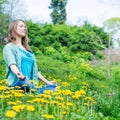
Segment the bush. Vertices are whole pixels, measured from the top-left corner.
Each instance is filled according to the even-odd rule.
[[[104,59],[104,55],[103,52],[99,51],[97,51],[96,54],[96,59],[100,60],[98,59]]]

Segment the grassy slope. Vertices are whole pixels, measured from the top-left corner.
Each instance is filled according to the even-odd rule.
[[[77,68],[73,68],[71,65],[71,63],[67,64],[62,62],[48,57],[41,54],[40,54],[36,55],[39,70],[41,71],[43,75],[49,79],[59,79],[62,81],[68,81],[70,84],[69,89],[74,90],[80,89],[81,85],[81,81],[85,81],[89,83],[89,85],[88,89],[90,89],[91,93],[89,93],[90,95],[95,97],[98,103],[95,110],[100,112],[105,116],[113,116],[113,118],[115,118],[119,112],[118,111],[118,110],[120,106],[119,102],[120,96],[120,92],[119,94],[120,88],[120,71],[119,69],[120,65],[118,64],[111,66],[112,74],[112,79],[104,79],[104,77],[102,77],[107,75],[107,68],[103,65],[95,67],[92,75],[88,73],[84,80],[83,79],[81,76],[83,76],[79,69],[79,71],[78,72]],[[5,71],[5,66],[2,55],[2,45],[0,48],[0,63],[1,67],[0,72],[0,79],[2,79],[4,75],[1,71]],[[77,76],[79,73],[81,78],[75,81],[71,81],[68,79],[69,75],[73,75]],[[98,77],[98,78],[96,77],[97,75]]]

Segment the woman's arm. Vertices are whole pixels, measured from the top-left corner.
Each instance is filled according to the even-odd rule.
[[[10,68],[13,73],[17,76],[17,78],[24,80],[26,77],[22,75],[22,74],[17,67],[16,64],[12,64],[11,66],[10,64]]]
[[[45,78],[44,78],[40,72],[38,72],[38,79],[42,81],[46,84],[51,85],[56,84],[56,82],[54,81],[49,81]]]

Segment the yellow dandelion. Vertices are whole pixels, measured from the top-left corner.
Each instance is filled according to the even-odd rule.
[[[3,95],[0,95],[0,99],[3,98]]]
[[[26,84],[21,85],[24,87],[25,87],[28,85]]]
[[[10,94],[10,92],[8,91],[3,92],[6,94]]]
[[[45,118],[51,119],[55,117],[54,116],[49,114],[42,114],[42,117]]]
[[[4,98],[8,99],[9,98],[13,95],[5,95]]]
[[[62,86],[69,86],[69,83],[67,82],[62,82]]]
[[[74,105],[70,102],[66,102],[66,105],[68,106],[72,106]]]
[[[12,110],[8,110],[5,115],[6,115],[6,117],[10,118],[14,118],[16,116],[16,112],[15,112]]]
[[[16,105],[16,102],[13,102],[11,101],[7,103],[10,105]]]
[[[64,115],[66,115],[68,113],[65,111],[61,113]]]
[[[28,107],[27,105],[27,110],[33,112],[31,111],[35,111],[35,110],[34,106],[30,105]]]
[[[86,85],[87,83],[86,82],[82,82],[82,85]]]
[[[42,87],[42,85],[35,87],[38,88],[38,89]]]
[[[11,108],[17,112],[23,111],[25,109],[26,105],[17,105],[15,106],[11,106],[13,107]]]
[[[59,96],[54,99],[59,100],[61,101],[65,99],[63,97],[59,97]]]
[[[84,106],[89,106],[89,104],[88,103],[84,103]]]
[[[15,86],[16,89],[20,89],[22,87],[18,86]]]
[[[2,91],[6,90],[7,86],[0,86],[0,91]]]

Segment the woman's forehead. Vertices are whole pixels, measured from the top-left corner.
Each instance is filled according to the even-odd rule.
[[[16,24],[21,25],[25,25],[26,27],[26,24],[22,21],[18,21],[18,23]]]

